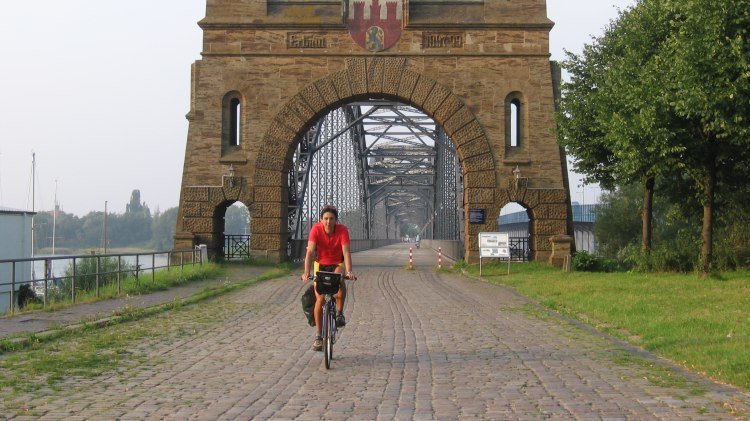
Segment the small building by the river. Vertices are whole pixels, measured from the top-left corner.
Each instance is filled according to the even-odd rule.
[[[30,258],[32,253],[32,223],[34,212],[0,207],[0,261],[14,259]],[[20,262],[15,264],[15,277],[14,274],[14,265],[10,263],[0,263],[0,314],[4,314],[10,309],[11,287],[15,278],[15,291],[17,292],[20,285],[28,282],[31,278],[31,264],[27,262]]]

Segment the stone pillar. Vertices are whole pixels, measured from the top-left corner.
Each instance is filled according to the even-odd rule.
[[[549,258],[549,263],[555,267],[562,268],[567,260],[571,258],[571,251],[575,240],[572,236],[566,235],[556,235],[551,237],[552,248],[552,252]]]
[[[193,233],[187,232],[179,232],[174,235],[174,250],[178,250],[182,251],[187,250],[192,250],[195,245],[194,241],[195,241]]]

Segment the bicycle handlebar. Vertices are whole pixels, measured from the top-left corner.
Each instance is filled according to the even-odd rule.
[[[342,275],[343,279],[351,280],[355,280],[358,278],[355,276]],[[315,279],[315,275],[309,275],[307,279],[309,281],[311,281]]]

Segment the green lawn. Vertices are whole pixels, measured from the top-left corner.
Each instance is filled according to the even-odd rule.
[[[717,277],[702,277],[696,274],[589,273],[585,272],[565,273],[557,269],[532,263],[513,264],[509,276],[507,263],[482,264],[482,277],[491,282],[506,285],[550,308],[582,321],[602,331],[634,344],[692,370],[714,379],[750,390],[750,271],[725,273]],[[479,265],[470,265],[463,270],[478,277]]]

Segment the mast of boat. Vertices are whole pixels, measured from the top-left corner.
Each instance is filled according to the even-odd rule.
[[[35,246],[35,178],[36,180],[35,169],[36,164],[35,157],[35,152],[32,151],[32,182],[31,180],[32,188],[32,201],[31,229],[31,257],[34,258]],[[32,280],[36,279],[35,278],[34,262],[32,260],[31,264]]]
[[[52,255],[55,256],[55,249],[56,229],[56,222],[58,210],[58,196],[57,198],[58,182],[56,178],[55,183],[55,194],[54,199],[53,218],[52,241]]]
[[[32,196],[31,200],[32,204],[31,231],[31,257],[34,257],[35,239],[35,229],[34,225],[35,207],[35,167],[36,163],[35,158],[35,152],[32,152]]]

